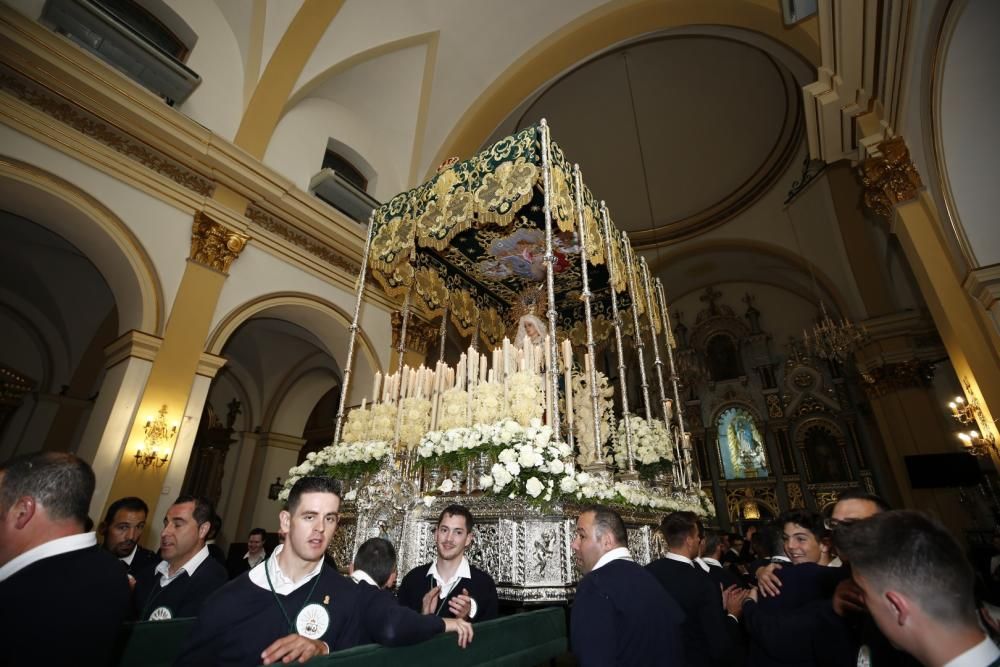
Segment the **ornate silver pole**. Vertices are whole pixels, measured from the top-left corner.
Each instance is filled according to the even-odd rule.
[[[680,398],[678,378],[674,361],[673,350],[675,343],[672,333],[672,326],[662,283],[658,277],[655,281],[656,295],[660,310],[670,370],[670,376],[675,402],[675,412],[682,445],[681,449],[684,454],[687,469],[684,482],[686,489],[690,482],[690,444],[685,429],[683,413],[683,405]]]
[[[622,335],[621,330],[621,320],[618,306],[616,289],[612,283],[610,291],[613,323],[617,352],[619,383],[620,388],[622,411],[625,428],[627,467],[628,472],[634,472],[633,449],[629,402],[627,389]],[[613,281],[611,224],[606,205],[603,199],[600,204],[600,211],[602,222],[605,253],[605,264],[608,271],[609,281]]]
[[[557,314],[555,306],[554,265],[556,259],[553,249],[553,235],[550,196],[551,189],[550,136],[547,121],[543,118],[540,122],[542,165],[544,194],[545,252],[543,260],[546,266],[546,280],[547,286],[550,356],[552,360],[557,359],[558,350],[556,339],[556,330]],[[558,402],[558,378],[555,372],[555,364],[550,362],[546,370],[546,380],[553,398],[550,419],[554,441],[561,441],[561,427]]]
[[[362,255],[356,292],[356,301],[350,331],[347,358],[344,367],[344,374],[339,405],[337,414],[333,444],[339,444],[342,430],[344,410],[350,384],[356,339],[359,328],[358,323],[365,285],[368,257],[374,230],[374,221],[375,215],[374,210],[369,219],[366,241]]]
[[[574,182],[578,229],[578,242],[580,246],[580,257],[582,286],[586,331],[586,344],[590,361],[589,366],[589,380],[593,417],[595,456],[595,463],[603,464],[602,442],[600,425],[601,421],[600,405],[597,382],[595,343],[593,333],[591,301],[592,294],[589,285],[589,272],[588,268],[589,256],[586,245],[586,232],[585,218],[583,210],[583,193],[582,178],[578,164],[574,164],[573,169]],[[567,391],[572,391],[572,387],[567,387]],[[573,419],[571,414],[568,419]]]
[[[644,257],[640,257],[639,261],[644,287],[647,313],[650,325],[652,345],[654,353],[654,365],[658,382],[661,409],[663,413],[664,424],[668,425],[669,418],[667,414],[666,405],[667,399],[662,370],[663,362],[660,355],[659,346],[655,330],[654,313],[654,307],[651,281],[647,263]],[[661,315],[660,320],[662,325],[663,320]]]
[[[443,363],[444,359],[447,327],[448,308],[447,304],[443,310],[439,337],[440,335],[440,343],[438,361]]]
[[[648,384],[645,367],[644,356],[644,343],[642,339],[638,309],[638,286],[635,279],[634,259],[632,249],[626,233],[622,231],[630,292],[632,303],[631,311],[633,320],[635,347],[637,352],[641,383],[641,390],[647,422],[652,419],[648,389]]]
[[[395,398],[397,411],[394,439],[394,446],[399,447],[399,436],[402,420],[402,395],[405,346],[410,310],[411,292],[413,288],[412,282],[406,289],[401,310],[401,322],[397,350],[398,359],[397,370],[400,376]],[[409,258],[411,265],[414,263],[416,251],[416,239],[414,239]],[[408,467],[404,466],[404,475],[408,473]]]

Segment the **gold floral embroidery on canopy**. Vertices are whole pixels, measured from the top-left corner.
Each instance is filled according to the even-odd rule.
[[[414,285],[415,291],[422,301],[430,318],[439,315],[448,304],[449,292],[440,274],[432,268],[423,267],[416,270],[414,277]]]
[[[473,333],[479,318],[479,309],[470,293],[465,290],[453,290],[450,291],[451,314],[452,321],[456,328],[460,336],[467,336]]]
[[[496,309],[491,308],[480,311],[480,334],[482,339],[489,345],[493,347],[497,346],[505,336],[506,328],[503,319]]]

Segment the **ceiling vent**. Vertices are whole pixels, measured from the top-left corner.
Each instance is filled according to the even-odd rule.
[[[367,223],[372,211],[380,206],[379,202],[332,169],[324,168],[311,179],[308,190],[322,200],[344,213],[352,219],[361,223]]]
[[[201,82],[199,75],[93,0],[47,0],[41,16],[42,22],[119,70],[145,87],[163,97],[171,105],[183,103]]]

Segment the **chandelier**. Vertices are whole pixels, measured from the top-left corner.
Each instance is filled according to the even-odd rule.
[[[826,310],[824,302],[820,298],[820,308],[821,316],[812,329],[812,336],[808,331],[803,330],[804,340],[807,351],[812,355],[824,359],[837,362],[842,364],[848,359],[853,351],[867,340],[869,336],[867,331],[863,325],[857,325],[843,317],[839,323],[830,317]]]
[[[159,468],[166,464],[169,459],[169,455],[166,450],[160,455],[159,448],[162,444],[165,450],[169,449],[169,441],[177,435],[177,425],[168,425],[166,419],[168,411],[167,405],[163,405],[159,411],[156,419],[148,418],[143,430],[145,435],[144,441],[138,444],[134,457],[136,466],[144,469],[152,466]]]

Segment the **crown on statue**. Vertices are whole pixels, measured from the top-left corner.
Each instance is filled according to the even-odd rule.
[[[522,291],[517,300],[512,306],[510,312],[511,322],[510,320],[511,330],[516,333],[518,325],[522,317],[526,315],[533,315],[544,320],[547,300],[544,285],[538,284],[529,287]]]

